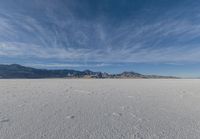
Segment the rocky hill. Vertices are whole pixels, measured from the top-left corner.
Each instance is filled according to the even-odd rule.
[[[53,70],[39,69],[28,67],[22,66],[17,64],[5,65],[1,64],[0,67],[0,78],[8,79],[15,78],[175,78],[177,77],[166,76],[148,75],[144,75],[134,72],[125,72],[118,74],[111,74],[99,72],[95,72],[88,70],[83,71],[71,70],[65,69],[67,70]]]

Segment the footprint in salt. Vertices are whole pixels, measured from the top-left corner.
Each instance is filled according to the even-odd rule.
[[[121,106],[120,108],[124,111],[128,110],[129,108],[130,110],[130,106]]]
[[[187,96],[188,95],[187,92],[183,90],[183,91],[180,92],[180,98],[183,98]]]
[[[90,96],[90,95],[94,95],[95,93],[93,91],[91,92],[86,93]]]
[[[69,115],[71,116],[67,116],[67,119],[74,119],[76,117],[73,115]]]
[[[131,113],[129,114],[134,118],[138,117],[134,114],[132,113]]]
[[[10,119],[6,117],[2,117],[0,112],[0,123],[5,123],[10,121]]]
[[[0,122],[3,123],[11,121],[10,120],[6,118],[7,119],[1,119]]]
[[[3,123],[11,121],[10,120],[2,115],[1,111],[0,114],[0,123]]]
[[[113,112],[112,115],[115,116],[122,116],[124,114],[120,113],[117,113]]]
[[[24,106],[26,104],[19,104],[18,107],[20,108]]]
[[[138,132],[137,132],[131,136],[133,137],[131,138],[136,139],[143,139],[142,134],[141,134]]]

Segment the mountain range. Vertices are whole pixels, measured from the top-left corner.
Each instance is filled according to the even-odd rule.
[[[168,76],[149,75],[144,75],[139,73],[133,72],[124,72],[117,74],[111,74],[104,72],[95,72],[88,70],[81,71],[75,70],[71,70],[67,69],[63,70],[56,70],[38,69],[30,67],[26,67],[21,65],[15,64],[8,65],[2,64],[0,64],[0,79],[8,79],[23,78],[28,79],[35,78],[176,78],[178,77]]]

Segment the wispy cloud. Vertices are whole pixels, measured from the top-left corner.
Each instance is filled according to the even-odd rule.
[[[4,43],[0,43],[0,56],[13,57],[19,56],[24,57],[43,58],[47,59],[49,58],[60,59],[79,60],[87,59],[93,56],[92,52],[93,53],[97,56],[97,52],[86,49],[80,49],[82,48],[77,49],[69,48],[49,47],[46,48],[38,45],[29,44],[24,43],[12,42],[2,42]],[[28,45],[28,48],[27,46]]]
[[[146,13],[139,15],[147,19],[141,19],[134,15],[123,21],[119,21],[119,23],[109,25],[111,19],[101,16],[94,19],[83,20],[75,15],[68,6],[63,5],[61,0],[55,5],[50,2],[41,14],[35,13],[29,13],[18,11],[16,13],[0,10],[0,57],[4,57],[15,58],[20,57],[25,59],[27,58],[31,58],[50,59],[73,61],[88,62],[93,61],[105,63],[122,62],[184,62],[184,61],[191,62],[200,62],[200,40],[200,21],[198,12],[193,14],[194,20],[193,22],[189,16],[182,17],[183,12],[176,8],[158,16],[154,17],[147,17]],[[43,4],[47,4],[45,2],[35,1],[38,7]],[[73,65],[77,67],[81,65]],[[194,10],[199,10],[195,8]]]

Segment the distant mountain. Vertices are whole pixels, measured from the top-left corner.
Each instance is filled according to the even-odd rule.
[[[71,70],[55,70],[37,69],[29,67],[22,66],[17,64],[6,65],[0,64],[0,78],[4,79],[23,78],[175,78],[177,77],[166,76],[148,75],[143,75],[138,73],[132,72],[125,72],[118,74],[111,74],[99,72],[95,72],[88,70],[83,71]]]

